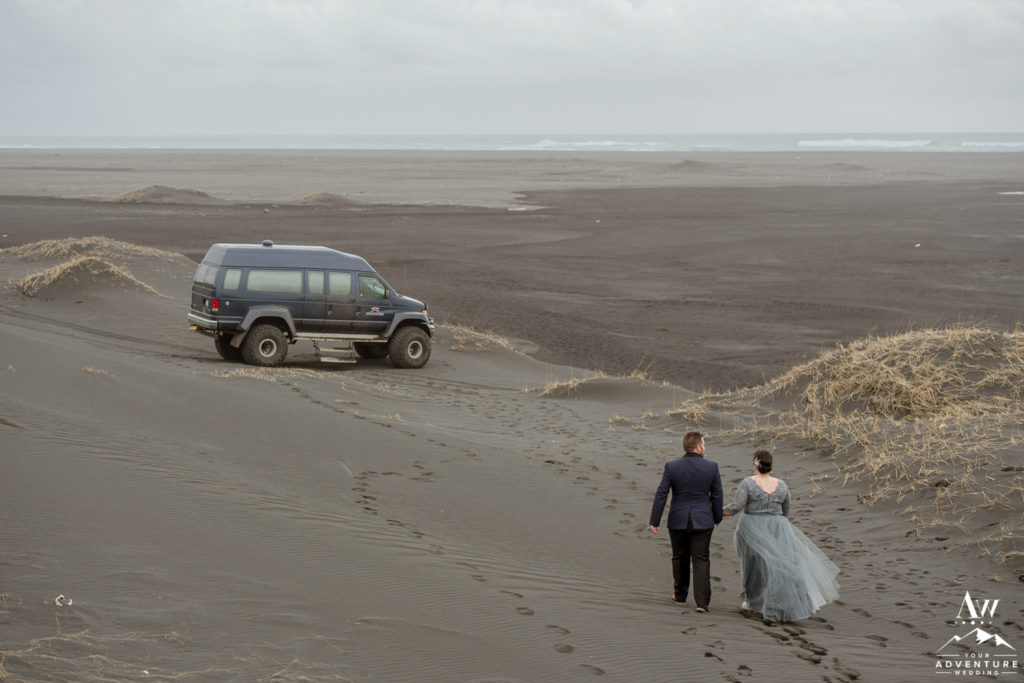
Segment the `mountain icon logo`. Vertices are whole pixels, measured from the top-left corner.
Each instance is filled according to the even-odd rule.
[[[999,635],[994,633],[990,633],[980,628],[976,628],[962,636],[955,635],[951,638],[941,647],[936,652],[940,652],[948,646],[958,644],[966,646],[975,646],[986,645],[996,647],[1004,647],[1016,651],[1008,642]]]

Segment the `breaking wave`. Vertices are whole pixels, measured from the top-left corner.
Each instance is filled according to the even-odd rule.
[[[845,138],[843,139],[825,139],[799,140],[798,146],[808,148],[843,149],[897,150],[922,149],[935,145],[935,141],[930,139],[915,139],[901,140]]]

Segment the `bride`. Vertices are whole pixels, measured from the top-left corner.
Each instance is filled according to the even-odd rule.
[[[788,621],[805,618],[815,613],[824,605],[838,598],[837,566],[798,529],[788,519],[791,501],[789,489],[784,481],[771,476],[772,454],[765,450],[757,450],[754,455],[754,473],[739,484],[734,501],[723,508],[725,516],[742,512],[734,536],[734,544],[739,559],[745,599],[742,606],[744,612],[760,612],[766,620]]]

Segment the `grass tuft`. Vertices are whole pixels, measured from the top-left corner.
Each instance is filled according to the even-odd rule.
[[[710,410],[734,416],[734,434],[760,442],[784,439],[807,442],[837,459],[844,481],[857,480],[867,483],[866,503],[915,501],[902,512],[914,515],[917,531],[931,527],[966,527],[965,520],[978,513],[995,510],[1006,516],[998,529],[972,541],[984,555],[999,547],[1010,562],[1024,558],[1015,548],[1024,528],[1024,478],[1019,463],[1024,442],[1024,331],[1020,327],[1009,332],[971,326],[916,330],[887,336],[872,336],[839,346],[759,386],[722,394],[708,394],[671,409],[667,414],[699,425]]]
[[[507,338],[492,331],[480,331],[464,325],[456,324],[445,325],[452,334],[455,343],[450,348],[454,351],[472,350],[479,351],[487,351],[495,348],[516,351],[514,344]]]
[[[32,297],[61,282],[72,282],[78,285],[84,277],[95,280],[107,279],[140,289],[156,296],[164,296],[151,286],[137,279],[125,268],[92,256],[77,256],[49,268],[31,273],[12,282],[13,286],[27,296]]]

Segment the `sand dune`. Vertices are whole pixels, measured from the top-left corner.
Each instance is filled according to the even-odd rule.
[[[77,257],[46,269],[34,272],[14,281],[14,286],[27,296],[51,299],[69,295],[77,295],[90,285],[109,285],[146,291],[158,294],[153,288],[137,279],[128,270],[104,260],[87,256]]]
[[[171,286],[166,281],[185,281],[194,264],[182,255],[97,236],[76,239],[48,240],[26,244],[0,251],[0,260],[7,264],[9,286],[27,296],[51,299],[64,297],[81,298],[97,288],[115,288],[145,292],[159,296]],[[149,282],[137,277],[133,269],[142,273]],[[49,262],[50,266],[38,267],[39,262]]]
[[[160,185],[150,185],[118,195],[109,201],[120,203],[168,204],[201,204],[213,205],[228,203],[225,201],[198,190],[185,188],[177,188]]]
[[[294,201],[293,203],[301,205],[319,205],[342,206],[352,206],[357,205],[357,203],[343,196],[327,192],[317,192],[302,196]]]
[[[971,326],[956,326],[861,339],[838,347],[759,386],[741,391],[703,395],[670,411],[701,423],[728,413],[733,429],[757,441],[806,440],[833,456],[842,475],[862,481],[864,503],[898,505],[899,511],[912,525],[912,532],[940,538],[947,548],[976,547],[1024,580],[1024,557],[1015,544],[1024,532],[1024,395],[1024,332],[1019,328],[1009,332]]]
[[[0,281],[8,283],[83,259],[79,280],[60,278],[60,296],[26,296],[16,286],[0,289],[0,547],[0,676],[13,680],[624,680],[927,680],[935,677],[936,650],[972,629],[954,623],[966,595],[1000,602],[987,629],[1019,649],[1024,633],[1019,544],[1021,474],[1019,321],[1023,287],[1018,199],[996,195],[1023,178],[1015,156],[875,155],[693,155],[734,175],[666,169],[673,157],[487,158],[471,155],[154,155],[141,172],[136,154],[80,153],[88,174],[53,168],[45,155],[29,155],[34,170],[1,169],[0,188],[11,194],[117,194],[153,181],[208,188],[230,205],[123,203],[0,196]],[[400,290],[427,300],[440,325],[429,365],[418,371],[395,370],[386,360],[323,366],[305,341],[294,346],[283,368],[261,369],[221,361],[209,340],[189,331],[184,317],[195,261],[215,241],[325,244],[365,256]],[[712,537],[712,614],[670,602],[669,540],[645,528],[664,460],[678,455],[683,432],[705,430],[728,495],[750,470],[753,449],[767,446],[794,494],[792,520],[840,566],[841,599],[805,621],[772,626],[739,614],[740,583],[728,519]],[[359,194],[366,206],[299,205],[287,200],[317,190]],[[894,173],[824,172],[819,166],[850,162]],[[545,209],[506,212],[511,196]],[[122,287],[115,266],[148,287]],[[592,171],[622,168],[631,176],[591,176]],[[441,206],[449,198],[496,208]]]
[[[958,608],[964,586],[1001,598],[1001,636],[1016,643],[1024,632],[1014,619],[1022,605],[1013,570],[1018,558],[985,553],[966,533],[949,540],[932,528],[915,534],[915,519],[891,514],[901,506],[882,497],[867,505],[871,482],[842,476],[853,449],[824,456],[830,445],[762,419],[779,394],[806,395],[813,379],[837,364],[837,351],[749,393],[702,397],[670,384],[542,363],[493,334],[441,327],[430,364],[420,371],[398,371],[383,360],[324,367],[300,343],[282,368],[260,369],[223,362],[206,339],[187,331],[183,316],[192,268],[157,253],[135,256],[132,270],[165,273],[169,296],[111,288],[102,302],[26,297],[10,289],[0,295],[0,325],[6,364],[0,428],[6,460],[0,490],[3,530],[0,660],[11,679],[266,678],[298,679],[345,678],[505,680],[643,680],[771,678],[781,671],[794,680],[917,680],[932,674],[933,652],[953,635],[946,621]],[[755,444],[774,447],[779,472],[794,490],[794,520],[841,566],[842,599],[803,623],[769,626],[736,613],[740,589],[728,522],[713,536],[713,614],[703,616],[671,603],[667,540],[650,535],[645,522],[664,459],[678,455],[680,435],[697,425],[709,432],[709,454],[720,462],[728,493],[746,473]],[[1008,353],[1020,340],[995,334],[985,338],[967,335],[945,355],[969,367],[997,338]],[[891,352],[907,359],[928,349],[922,337],[892,341]],[[984,394],[993,407],[1016,390],[1010,382]],[[21,253],[76,252],[78,247],[26,245]],[[947,406],[970,404],[970,392],[945,399]],[[1,277],[23,261],[0,258]],[[665,657],[666,641],[687,656]],[[1009,463],[1016,447],[1011,441],[1000,457]],[[65,607],[52,603],[58,593],[74,600]],[[107,306],[132,315],[105,316]]]
[[[672,170],[683,171],[706,172],[719,172],[727,168],[720,164],[716,164],[702,161],[690,160],[684,160],[671,165]]]

